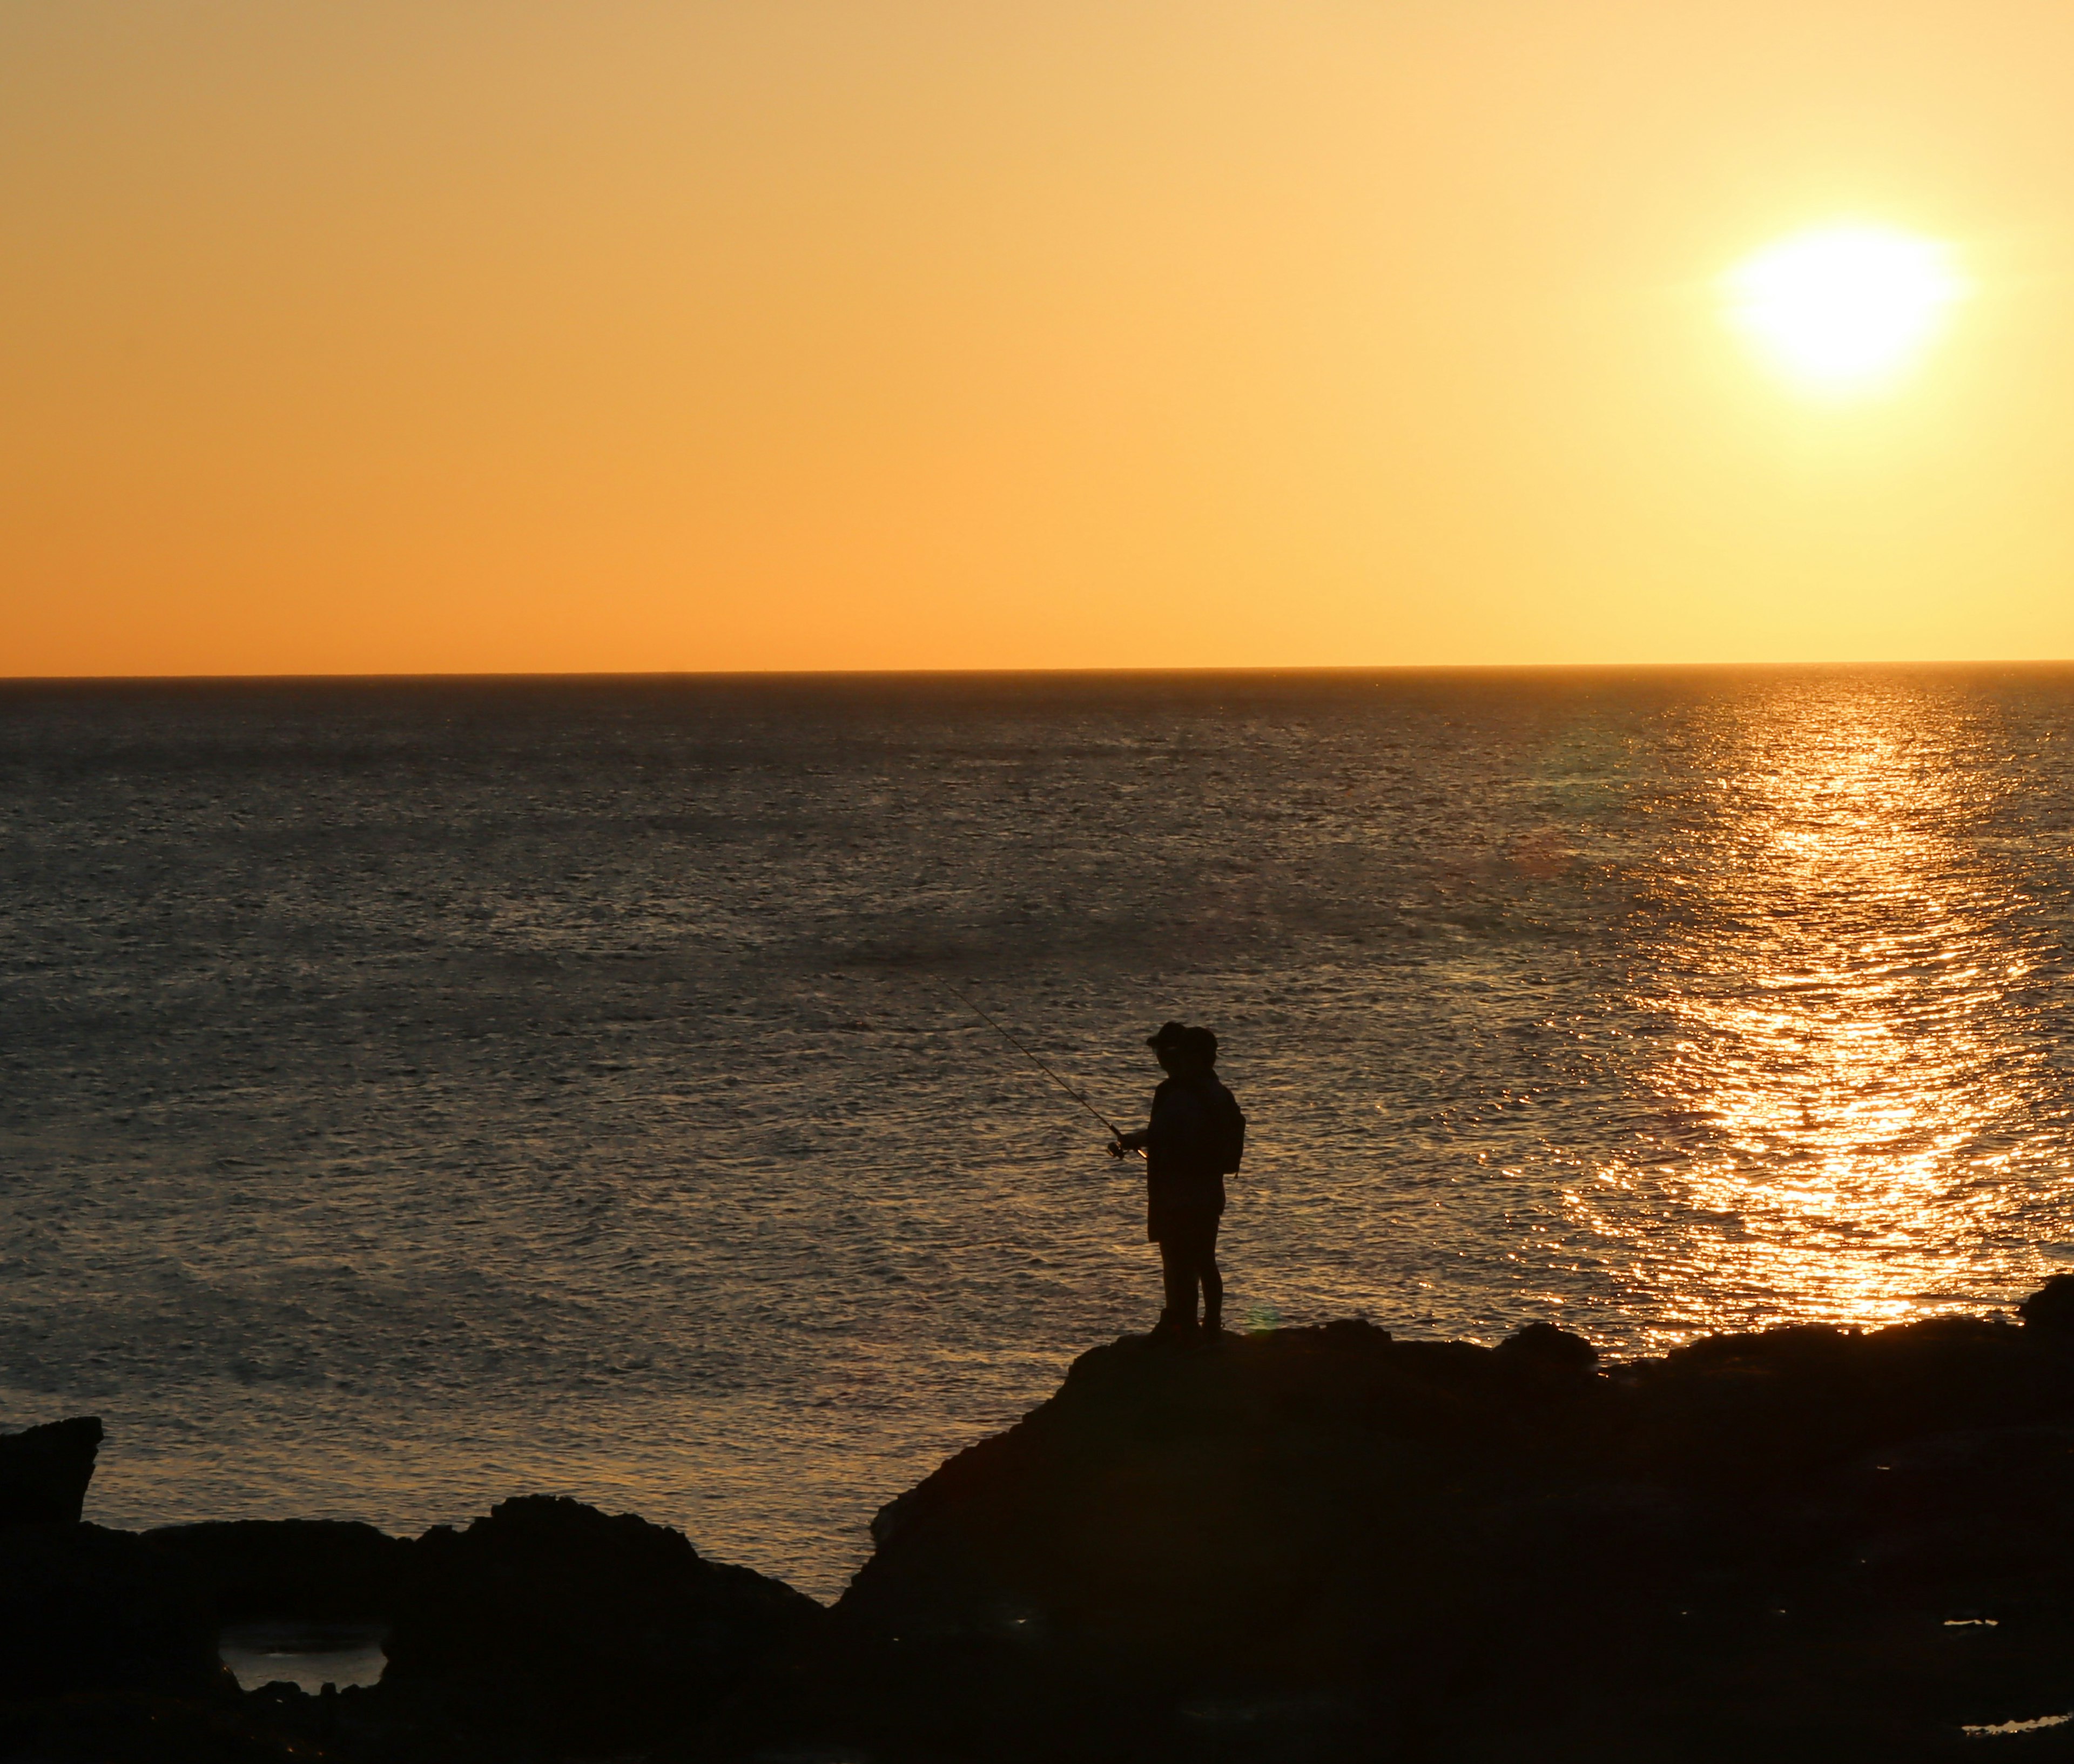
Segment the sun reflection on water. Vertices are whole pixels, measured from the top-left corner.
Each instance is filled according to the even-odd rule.
[[[1662,871],[1636,969],[1640,998],[1663,1029],[1645,1077],[1662,1109],[1651,1152],[1612,1157],[1573,1196],[1578,1222],[1638,1244],[1629,1278],[1669,1339],[1701,1328],[1816,1317],[1868,1326],[1976,1303],[1981,1291],[2036,1257],[2022,1222],[2035,1183],[2054,1173],[2022,1168],[2058,1084],[2026,983],[2038,965],[2030,903],[1978,834],[2000,779],[1989,731],[1906,692],[1828,694],[1807,686],[1781,692],[1718,732],[1718,786],[1706,815],[1682,831]]]

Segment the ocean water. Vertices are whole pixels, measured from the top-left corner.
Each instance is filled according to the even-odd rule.
[[[7,685],[0,696],[0,1422],[98,1412],[109,1426],[89,1517],[130,1527],[202,1517],[345,1516],[411,1531],[523,1491],[560,1491],[683,1527],[700,1548],[832,1597],[864,1555],[869,1515],[954,1451],[1040,1401],[1076,1353],[1153,1320],[1158,1284],[1133,1166],[940,984],[984,1004],[1121,1120],[1139,1121],[1155,1073],[1142,1039],[1168,1016],[1212,1024],[1253,1130],[1224,1240],[1232,1320],[1254,1328],[1361,1314],[1407,1336],[1491,1339],[1546,1318],[1630,1354],[1712,1329],[1812,1318],[1862,1324],[2010,1303],[2072,1258],[2073,671],[1902,670]]]

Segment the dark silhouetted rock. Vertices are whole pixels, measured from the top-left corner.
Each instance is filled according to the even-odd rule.
[[[832,1613],[754,1573],[705,1562],[677,1532],[546,1497],[507,1502],[473,1525],[403,1542],[356,1526],[242,1524],[170,1528],[139,1538],[75,1524],[22,1522],[0,1531],[0,1758],[85,1761],[324,1756],[343,1764],[535,1764],[618,1757],[671,1764],[849,1758],[885,1764],[1919,1764],[1975,1755],[2074,1758],[2074,1725],[1977,1740],[1966,1732],[2074,1710],[2074,1355],[2056,1322],[2057,1282],[2024,1308],[2024,1320],[1949,1316],[1867,1332],[1813,1324],[1704,1338],[1662,1357],[1597,1369],[1589,1342],[1542,1324],[1495,1348],[1402,1341],[1357,1322],[1179,1347],[1131,1336],[1080,1357],[1055,1396],[1006,1432],[974,1444],[879,1513],[872,1557]],[[380,1686],[313,1699],[281,1686],[241,1699],[214,1664],[214,1626],[225,1615],[386,1620],[391,1667]]]
[[[1537,1322],[1523,1328],[1499,1344],[1494,1352],[1507,1358],[1542,1365],[1553,1370],[1584,1372],[1591,1370],[1599,1358],[1598,1351],[1586,1338],[1546,1322]]]
[[[229,1683],[217,1657],[214,1620],[200,1592],[180,1568],[163,1560],[134,1535],[79,1524],[72,1526],[19,1526],[0,1533],[0,1700],[134,1692],[163,1697],[214,1696]]]
[[[1278,1332],[1178,1353],[1132,1337],[1082,1356],[1056,1396],[1010,1431],[963,1452],[880,1514],[874,1553],[824,1627],[768,1667],[706,1733],[704,1758],[850,1752],[882,1761],[1394,1760],[1877,1764],[1971,1755],[1963,1729],[2074,1709],[2074,1361],[2034,1324],[1953,1316],[1868,1332],[1808,1325],[1702,1340],[1663,1357],[1593,1372],[1589,1343],[1542,1325],[1496,1349],[1398,1341],[1358,1324]]]
[[[2049,1279],[2043,1287],[2026,1299],[2018,1310],[2026,1325],[2042,1332],[2074,1337],[2074,1274],[2058,1274]]]
[[[411,1543],[361,1522],[288,1520],[205,1522],[159,1528],[143,1535],[145,1543],[164,1561],[178,1568],[201,1593],[218,1623],[284,1617],[308,1621],[389,1621],[399,1601]]]
[[[307,1740],[267,1721],[266,1713],[230,1697],[201,1700],[122,1692],[77,1695],[0,1707],[0,1757],[12,1764],[289,1764],[316,1756]]]
[[[89,1416],[0,1436],[0,1757],[68,1760],[244,1756],[225,1739],[225,1708],[236,1692],[217,1656],[215,1625],[205,1599],[182,1568],[163,1560],[134,1535],[80,1522],[103,1430],[100,1420]]]
[[[19,1526],[0,1533],[0,1759],[269,1759],[316,1753],[356,1764],[499,1764],[622,1754],[696,1728],[750,1672],[826,1616],[815,1602],[750,1571],[703,1561],[681,1535],[629,1516],[613,1518],[571,1501],[534,1498],[508,1502],[463,1532],[439,1527],[417,1541],[390,1538],[366,1525],[323,1522],[241,1522],[168,1527],[139,1535],[85,1526]],[[282,1685],[242,1697],[217,1655],[224,1623],[256,1618],[388,1623],[390,1666],[380,1686],[319,1697]]]
[[[97,1417],[81,1417],[26,1429],[19,1433],[0,1436],[0,1528],[19,1524],[73,1525],[79,1523],[104,1428]]]
[[[421,1709],[437,1706],[440,1719],[477,1734],[497,1735],[498,1755],[605,1754],[630,1750],[692,1726],[776,1649],[798,1643],[826,1613],[812,1600],[750,1570],[704,1561],[681,1534],[629,1515],[610,1517],[570,1499],[532,1496],[505,1502],[463,1531],[439,1526],[413,1544],[405,1594],[394,1616],[382,1695]]]

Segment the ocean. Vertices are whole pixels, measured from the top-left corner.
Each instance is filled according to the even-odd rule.
[[[833,1597],[862,1558],[875,1508],[1047,1395],[1076,1353],[1154,1320],[1159,1287],[1137,1170],[1106,1157],[1101,1130],[960,1002],[978,1002],[1126,1125],[1140,1123],[1156,1072],[1142,1039],[1168,1017],[1211,1025],[1252,1129],[1224,1233],[1229,1322],[1253,1329],[1361,1315],[1405,1336],[1490,1341],[1546,1319],[1629,1356],[1718,1330],[1811,1319],[1861,1326],[2008,1304],[2073,1260],[2073,670],[1942,668],[51,684],[0,684],[0,1422],[99,1413],[109,1427],[87,1514],[127,1528],[204,1518],[345,1516],[411,1531],[522,1492],[560,1492],[684,1528],[700,1549]]]

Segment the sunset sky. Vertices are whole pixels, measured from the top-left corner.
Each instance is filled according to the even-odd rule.
[[[0,675],[1320,665],[2074,656],[2074,8],[2036,0],[6,0],[0,24]],[[1910,361],[1840,393],[1782,371],[1729,311],[1734,269],[1779,239],[1845,225],[1921,242],[1965,287]]]

